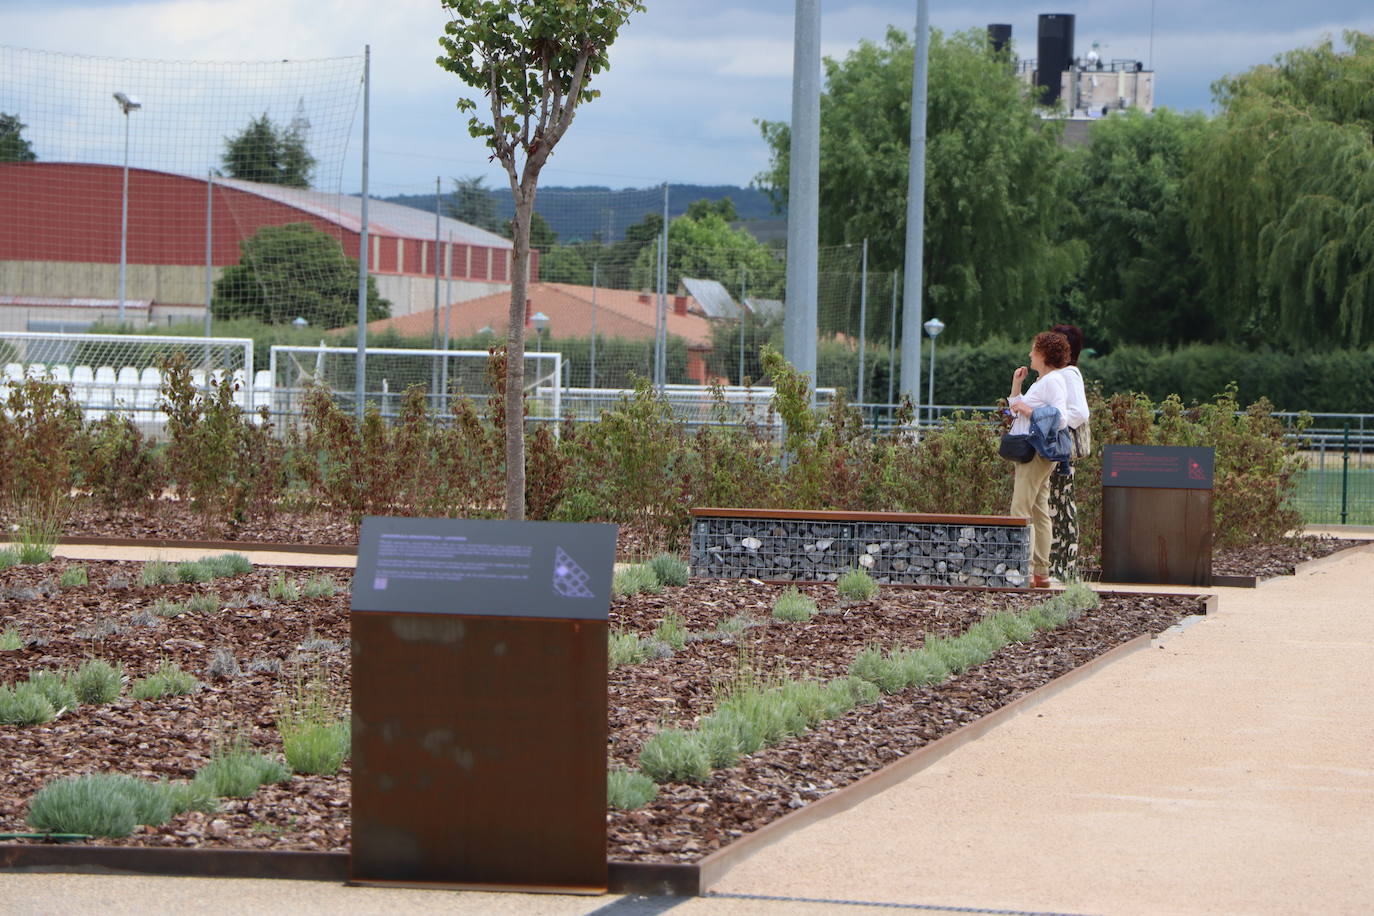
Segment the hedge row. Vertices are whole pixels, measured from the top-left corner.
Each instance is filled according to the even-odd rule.
[[[1248,404],[1266,397],[1278,410],[1341,413],[1368,412],[1374,404],[1374,348],[1293,355],[1269,350],[1253,351],[1221,344],[1196,344],[1173,350],[1121,347],[1104,356],[1086,355],[1080,361],[1085,377],[1105,392],[1139,391],[1158,401],[1174,393],[1186,404],[1203,403],[1235,382],[1237,399]],[[987,405],[1006,395],[1012,369],[1027,362],[1028,341],[991,340],[978,345],[957,344],[937,347],[934,402],[943,405]],[[849,347],[829,341],[818,350],[818,379],[822,387],[842,387],[851,394],[856,390],[857,353]],[[886,401],[889,356],[885,348],[866,351],[866,401]],[[930,349],[927,343],[922,354],[922,397],[924,401]]]
[[[170,367],[164,393],[170,442],[150,445],[126,419],[87,424],[64,388],[32,379],[12,389],[0,422],[0,512],[7,522],[59,525],[72,488],[84,488],[111,507],[148,511],[169,484],[202,512],[207,528],[226,527],[282,507],[322,511],[356,523],[363,515],[501,516],[504,490],[504,448],[498,397],[490,400],[485,417],[470,400],[459,400],[443,423],[428,411],[421,387],[406,392],[396,421],[387,425],[373,408],[360,425],[321,389],[307,397],[305,422],[282,442],[271,435],[269,423],[252,424],[234,404],[228,382],[205,394],[194,391],[185,364]],[[1011,466],[996,455],[1001,426],[997,413],[953,418],[914,441],[902,430],[876,435],[843,399],[813,411],[807,381],[769,347],[763,359],[776,391],[773,404],[788,433],[780,449],[769,427],[710,425],[690,431],[646,383],[595,422],[564,425],[559,436],[542,424],[527,439],[527,518],[619,522],[640,534],[649,550],[680,547],[694,505],[1002,514],[1011,500]],[[1156,404],[1144,395],[1092,395],[1094,443],[1213,445],[1217,450],[1215,482],[1216,536],[1220,544],[1276,540],[1301,522],[1291,503],[1301,462],[1264,400],[1240,413],[1234,388],[1199,407],[1188,408],[1175,396]],[[1078,481],[1083,551],[1091,557],[1099,539],[1100,460],[1095,456],[1080,463]],[[505,367],[498,353],[489,376],[498,391]]]

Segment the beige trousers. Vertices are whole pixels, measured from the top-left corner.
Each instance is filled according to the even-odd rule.
[[[1037,454],[1028,462],[1016,464],[1010,516],[1030,519],[1032,530],[1032,558],[1031,571],[1033,575],[1047,576],[1049,571],[1049,561],[1052,542],[1052,520],[1049,512],[1050,480],[1055,464]]]

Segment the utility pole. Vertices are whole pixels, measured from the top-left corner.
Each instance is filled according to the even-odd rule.
[[[816,348],[817,332],[820,111],[820,0],[796,0],[788,214],[788,234],[784,323],[784,356],[800,372],[809,377],[813,398],[816,381]]]
[[[918,0],[911,112],[910,152],[904,273],[901,378],[901,393],[910,397],[919,417],[923,288],[924,215],[929,32],[928,15],[928,0]]]

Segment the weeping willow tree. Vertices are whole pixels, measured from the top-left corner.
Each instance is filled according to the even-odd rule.
[[[1211,297],[1234,336],[1290,347],[1364,346],[1374,342],[1374,36],[1347,31],[1344,50],[1330,42],[1280,55],[1275,63],[1217,83],[1213,89],[1224,110],[1212,126],[1213,136],[1199,146],[1189,185],[1193,203],[1190,235],[1205,265]]]

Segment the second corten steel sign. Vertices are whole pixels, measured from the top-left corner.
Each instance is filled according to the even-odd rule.
[[[369,883],[600,892],[606,888],[606,674],[607,628],[616,528],[608,525],[369,517],[361,528],[351,616],[353,652],[352,881]]]
[[[1102,492],[1102,572],[1105,582],[1212,585],[1212,493],[1215,451],[1209,447],[1109,445],[1103,449]]]

